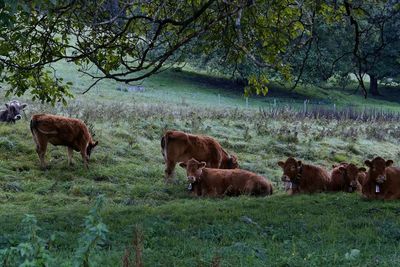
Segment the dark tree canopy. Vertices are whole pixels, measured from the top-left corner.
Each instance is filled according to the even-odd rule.
[[[344,1],[342,5],[335,10],[336,15],[327,20],[317,16],[314,31],[313,41],[298,54],[291,62],[303,71],[301,80],[313,83],[325,81],[334,76],[338,79],[348,80],[348,74],[354,74],[359,83],[362,92],[366,97],[368,92],[364,83],[365,76],[370,75],[370,94],[375,95],[379,94],[377,83],[378,79],[398,77],[400,73],[400,7],[397,1]],[[304,64],[305,57],[308,61]]]
[[[303,75],[311,46],[315,46],[318,31],[322,26],[338,28],[339,33],[345,31],[343,46],[351,50],[352,56],[347,59],[361,67],[359,74],[375,73],[378,78],[385,75],[369,69],[381,69],[371,65],[368,52],[364,52],[370,34],[377,37],[376,45],[371,43],[369,50],[388,51],[385,38],[385,49],[379,49],[379,26],[381,13],[371,14],[365,2],[378,5],[386,17],[396,17],[399,7],[392,1],[321,1],[301,0],[297,1],[251,0],[194,0],[190,1],[154,0],[119,1],[115,0],[90,1],[76,0],[59,1],[53,0],[13,1],[9,0],[0,0],[0,67],[1,79],[9,84],[8,93],[18,95],[30,92],[35,99],[54,103],[58,101],[65,102],[65,98],[71,96],[70,89],[72,84],[66,83],[57,75],[51,64],[63,60],[77,65],[80,71],[93,78],[93,84],[88,90],[100,80],[109,79],[127,83],[141,80],[162,70],[167,66],[186,61],[194,54],[214,55],[222,67],[234,72],[240,72],[240,66],[246,65],[250,71],[242,73],[248,81],[250,92],[267,93],[268,74],[272,71],[282,78],[298,83]],[[398,61],[398,47],[393,43],[391,51],[397,54],[393,59]],[[397,18],[389,23],[392,30],[399,24]],[[301,60],[293,61],[294,55],[302,55]],[[98,74],[93,74],[92,67],[99,70]],[[368,30],[368,25],[374,25],[373,29]],[[299,68],[295,62],[301,62]],[[391,30],[384,27],[384,31]]]

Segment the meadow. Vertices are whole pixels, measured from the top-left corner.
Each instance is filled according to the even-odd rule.
[[[226,80],[197,74],[171,70],[143,82],[144,92],[131,92],[127,86],[108,81],[101,83],[85,95],[79,94],[91,83],[66,66],[58,66],[66,80],[73,80],[75,97],[67,106],[58,105],[54,107],[29,101],[29,95],[22,98],[28,102],[25,118],[15,124],[0,124],[0,250],[24,242],[25,235],[20,223],[26,213],[35,215],[39,225],[38,235],[46,241],[46,246],[53,257],[52,266],[73,266],[85,218],[98,195],[105,195],[105,204],[99,213],[108,228],[107,241],[101,246],[95,247],[90,256],[90,266],[121,266],[128,247],[132,246],[134,233],[138,228],[142,236],[143,260],[145,266],[317,266],[330,265],[353,266],[395,266],[400,260],[400,207],[398,201],[367,201],[357,193],[328,193],[309,195],[287,196],[280,181],[282,172],[277,162],[294,155],[304,162],[318,164],[330,168],[332,164],[348,160],[362,167],[364,161],[377,155],[394,160],[396,166],[400,161],[399,145],[400,129],[396,116],[366,115],[357,119],[350,116],[325,116],[321,113],[304,114],[302,107],[304,99],[325,103],[328,108],[337,103],[338,110],[351,104],[358,108],[384,109],[393,112],[398,112],[397,92],[392,88],[383,89],[385,93],[393,96],[365,100],[360,96],[339,90],[325,91],[319,88],[301,88],[293,93],[277,86],[271,89],[271,95],[265,98],[253,97],[246,102],[238,86]],[[185,173],[178,165],[176,171],[176,183],[166,185],[163,178],[164,168],[160,147],[160,139],[166,128],[213,136],[229,151],[237,155],[241,167],[268,177],[275,187],[274,196],[259,198],[245,196],[234,198],[192,198],[187,194]],[[29,128],[30,115],[39,112],[55,113],[83,119],[90,127],[99,143],[92,155],[88,170],[84,170],[79,153],[74,153],[75,166],[68,167],[66,148],[49,146],[47,154],[49,170],[39,170],[39,162]],[[2,103],[7,100],[2,92],[0,99]],[[280,108],[273,108],[277,101]]]

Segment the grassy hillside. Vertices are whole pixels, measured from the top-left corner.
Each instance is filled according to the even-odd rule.
[[[71,266],[85,217],[96,196],[103,193],[106,197],[106,204],[101,214],[109,229],[108,242],[101,247],[96,248],[90,259],[94,266],[121,266],[125,248],[130,244],[135,226],[139,225],[144,234],[143,255],[145,266],[208,266],[218,257],[221,266],[312,266],[331,265],[370,266],[374,265],[393,266],[399,262],[400,219],[398,202],[367,201],[357,194],[336,193],[286,197],[279,180],[282,173],[276,162],[292,155],[303,160],[328,167],[337,162],[350,161],[361,165],[365,159],[378,155],[392,159],[399,165],[399,127],[397,122],[383,121],[361,121],[299,118],[289,112],[265,113],[253,107],[269,105],[263,98],[251,99],[248,110],[240,93],[229,88],[231,83],[180,72],[166,72],[143,83],[145,92],[127,92],[115,90],[122,85],[106,81],[90,92],[71,101],[68,107],[54,107],[30,103],[26,116],[39,112],[50,112],[82,118],[92,126],[100,145],[93,152],[89,170],[85,171],[78,152],[74,154],[75,167],[68,167],[66,148],[49,146],[47,156],[50,170],[41,171],[29,128],[29,118],[14,124],[0,124],[0,249],[24,242],[20,222],[25,213],[37,215],[40,228],[39,235],[49,241],[51,234],[56,234],[48,249],[57,258],[53,266]],[[184,172],[177,166],[176,184],[165,185],[163,179],[163,161],[160,149],[160,137],[165,129],[176,129],[215,136],[230,152],[237,154],[241,167],[264,175],[272,181],[276,189],[274,196],[262,198],[245,197],[214,199],[188,197]],[[90,83],[63,65],[61,71],[66,78],[76,81],[76,92],[82,91]],[[386,105],[388,100],[371,99],[364,103],[359,96],[346,97],[340,93],[342,103],[356,99],[355,103],[378,104],[398,109],[397,104]],[[275,96],[285,98],[289,93],[282,91]],[[315,95],[317,89],[313,88],[309,92]]]

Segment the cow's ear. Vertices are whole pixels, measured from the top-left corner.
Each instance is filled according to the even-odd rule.
[[[186,163],[182,162],[178,164],[180,165],[179,166],[185,169],[186,169],[187,166]]]
[[[301,167],[302,166],[302,162],[299,160],[298,162],[297,160],[298,167]]]
[[[360,171],[358,172],[366,172],[366,168],[362,167],[361,166],[358,170]]]
[[[386,163],[386,167],[388,167],[392,165],[393,164],[393,160],[387,160]]]
[[[369,160],[365,160],[364,164],[369,167],[373,166],[372,165],[371,161]]]
[[[282,161],[279,161],[277,164],[282,168],[284,168],[284,164],[286,164]]]
[[[93,148],[98,145],[98,141],[97,141],[93,144],[92,145]]]
[[[334,164],[333,163],[332,168],[335,168],[339,166],[338,164]]]
[[[24,103],[20,105],[20,108],[23,109],[27,107],[27,105],[28,104]]]
[[[5,103],[6,108],[8,109],[9,108],[9,104],[7,103]]]
[[[204,162],[202,162],[198,165],[200,169],[202,169],[206,167],[206,162],[202,161]]]

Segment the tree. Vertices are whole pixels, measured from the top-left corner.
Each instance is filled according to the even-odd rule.
[[[340,77],[346,77],[350,74],[354,74],[358,80],[362,92],[366,97],[368,92],[365,87],[364,82],[365,75],[370,76],[370,83],[369,94],[374,95],[380,95],[378,88],[378,80],[388,77],[395,77],[400,74],[400,62],[398,58],[400,51],[400,6],[394,1],[345,1],[335,9],[336,15],[327,20],[323,18],[317,18],[319,23],[315,23],[313,40],[308,50],[304,47],[292,62],[300,68],[304,67],[303,80],[310,82],[326,81],[333,76]],[[302,60],[308,56],[308,62],[303,66]]]
[[[322,20],[331,16],[338,1],[316,1],[308,0],[296,1],[284,0],[280,1],[268,0],[193,0],[187,1],[165,0],[144,0],[130,1],[108,0],[97,1],[69,0],[65,1],[43,0],[22,1],[0,0],[0,67],[1,79],[10,85],[6,93],[20,95],[29,91],[35,99],[50,102],[64,101],[71,95],[70,84],[63,81],[52,67],[52,63],[63,60],[77,65],[80,71],[94,79],[88,90],[101,80],[108,79],[129,83],[143,79],[161,71],[167,66],[179,62],[184,62],[191,53],[196,52],[216,55],[221,60],[234,67],[233,72],[244,62],[249,65],[252,73],[245,73],[249,81],[250,89],[258,93],[267,93],[267,81],[266,70],[272,70],[289,80],[293,71],[288,57],[288,53],[309,45],[313,37],[313,30],[316,16],[320,16]],[[352,7],[350,14],[341,13],[344,17],[355,17]],[[99,74],[92,71],[95,67]]]

